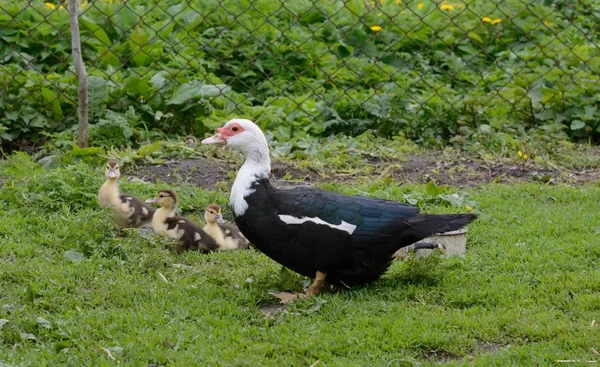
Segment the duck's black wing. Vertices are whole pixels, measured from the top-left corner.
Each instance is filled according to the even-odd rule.
[[[420,214],[419,209],[413,206],[392,201],[361,196],[351,196],[338,193],[303,187],[299,188],[274,190],[273,195],[275,207],[280,220],[286,224],[293,226],[309,221],[321,224],[324,231],[343,231],[350,234],[352,243],[356,245],[370,245],[376,243],[397,243],[401,239],[401,245],[406,246],[432,234],[455,230],[467,224],[476,218],[473,214],[430,215]]]

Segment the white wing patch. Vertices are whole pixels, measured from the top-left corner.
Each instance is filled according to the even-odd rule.
[[[312,222],[318,224],[326,225],[332,228],[343,231],[347,232],[351,235],[355,230],[357,226],[346,222],[342,220],[341,224],[335,225],[327,222],[317,217],[305,217],[299,218],[289,215],[279,215],[280,220],[287,224],[301,224],[305,222]]]
[[[148,213],[148,209],[146,207],[142,207],[142,211],[144,215],[147,215]]]
[[[196,232],[194,234],[194,240],[196,241],[200,241],[202,237],[201,237],[200,233]]]

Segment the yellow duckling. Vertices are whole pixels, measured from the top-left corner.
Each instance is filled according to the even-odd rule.
[[[218,246],[214,239],[192,221],[180,216],[175,216],[177,198],[175,192],[168,190],[160,190],[155,198],[146,200],[146,203],[157,203],[161,206],[155,213],[152,219],[152,226],[155,233],[163,235],[177,241],[179,245],[177,249],[177,253],[181,253],[186,250],[196,250],[205,252],[217,250]]]
[[[121,227],[132,228],[139,227],[145,224],[150,223],[154,214],[155,210],[137,198],[130,195],[120,193],[117,181],[120,176],[119,164],[113,160],[108,160],[105,171],[106,182],[101,187],[98,194],[98,203],[101,208],[108,208],[112,209],[114,219],[117,225]]]
[[[220,206],[212,204],[207,206],[204,216],[207,223],[203,229],[208,234],[216,241],[220,250],[244,249],[248,249],[249,242],[239,229],[234,224],[228,223],[223,219]]]

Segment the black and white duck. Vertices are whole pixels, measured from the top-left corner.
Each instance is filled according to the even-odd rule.
[[[105,170],[106,181],[101,187],[98,193],[98,203],[101,208],[110,208],[113,212],[113,216],[115,221],[118,226],[128,228],[140,227],[151,222],[155,210],[136,197],[126,194],[120,192],[117,182],[120,176],[120,168],[118,162],[113,160],[109,160],[106,165]]]
[[[205,252],[217,250],[219,247],[215,240],[196,224],[184,217],[175,215],[177,202],[177,196],[172,190],[160,190],[155,198],[146,200],[146,203],[157,203],[161,206],[155,213],[152,219],[152,227],[155,233],[168,237],[178,242],[177,253],[181,253],[187,250],[195,250]]]
[[[349,286],[362,285],[376,280],[388,269],[397,250],[414,243],[433,234],[457,230],[477,218],[474,214],[452,214],[444,215],[420,214],[418,208],[397,202],[358,196],[351,196],[305,187],[286,189],[275,189],[269,181],[270,167],[269,150],[265,136],[259,127],[247,119],[233,119],[217,130],[217,134],[203,140],[202,144],[221,144],[240,151],[245,157],[245,162],[239,170],[231,190],[230,201],[236,224],[247,239],[259,250],[277,262],[298,273],[315,279],[304,294],[310,296],[318,293],[325,282]]]
[[[219,246],[219,249],[223,250],[244,249],[248,249],[249,242],[235,225],[227,222],[223,219],[221,207],[215,204],[209,204],[206,208],[204,215],[207,225],[202,229],[216,241]]]

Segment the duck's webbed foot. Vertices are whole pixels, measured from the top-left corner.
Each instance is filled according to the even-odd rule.
[[[317,271],[315,278],[312,284],[306,289],[304,293],[289,292],[285,292],[271,293],[270,294],[279,299],[281,304],[287,304],[299,299],[313,296],[319,293],[324,285],[327,274],[323,272]]]
[[[315,278],[313,282],[305,291],[306,296],[310,296],[309,297],[314,295],[319,294],[325,282],[326,276],[327,278],[327,273],[322,272],[317,270]]]

